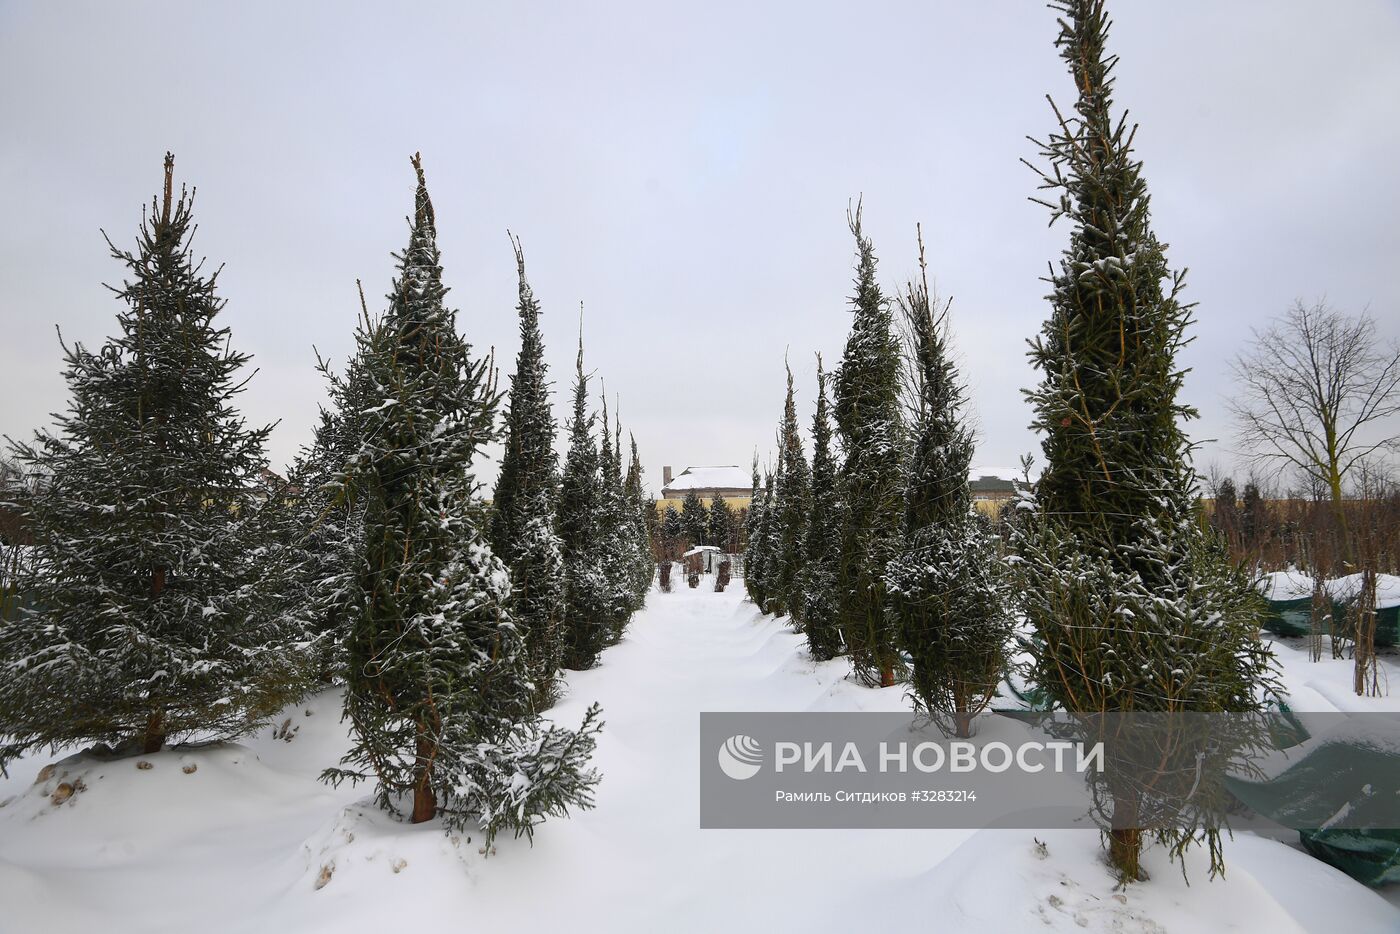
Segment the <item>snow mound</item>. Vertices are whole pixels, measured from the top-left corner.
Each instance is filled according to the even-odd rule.
[[[1400,576],[1385,574],[1376,574],[1376,593],[1375,608],[1386,609],[1400,605]],[[1327,585],[1333,599],[1343,603],[1354,601],[1358,596],[1362,587],[1363,575],[1359,573],[1334,579]]]
[[[210,823],[229,828],[251,819],[265,819],[269,808],[285,807],[283,777],[265,767],[255,754],[237,743],[199,747],[176,747],[150,755],[110,757],[81,752],[42,767],[33,785],[3,802],[0,854],[26,849],[32,862],[60,839],[65,842],[64,861],[71,861],[73,838],[80,834],[92,864],[123,862],[184,842],[192,833],[190,825],[176,816],[199,814],[200,831],[207,832]],[[219,800],[219,808],[210,812],[209,801]]]
[[[472,848],[472,837],[445,833],[437,820],[413,826],[380,810],[373,800],[368,798],[343,808],[329,822],[310,836],[302,846],[303,871],[301,881],[293,885],[293,890],[318,891],[324,889],[360,891],[373,890],[392,881],[389,877],[412,872],[422,885],[461,885],[470,872],[467,853],[481,854],[481,847]]]
[[[1313,592],[1314,580],[1312,576],[1299,571],[1291,570],[1271,572],[1262,575],[1256,586],[1266,599],[1277,602],[1311,598]]]
[[[1268,600],[1280,602],[1311,598],[1315,579],[1306,573],[1291,569],[1266,573],[1258,581],[1258,589]],[[1362,585],[1362,575],[1358,573],[1328,580],[1323,583],[1330,598],[1340,603],[1347,603],[1356,599]],[[1379,573],[1376,577],[1376,609],[1384,609],[1400,606],[1400,576]]]
[[[942,906],[943,928],[967,933],[1035,930],[1124,934],[1205,931],[1256,931],[1280,934],[1337,929],[1339,903],[1344,903],[1348,933],[1394,931],[1395,910],[1381,898],[1298,851],[1274,841],[1244,835],[1226,842],[1227,876],[1209,881],[1206,851],[1195,847],[1186,859],[1189,884],[1161,847],[1149,846],[1144,850],[1144,863],[1151,880],[1119,888],[1104,862],[1097,832],[1060,830],[1036,833],[1021,831],[983,831],[974,835],[940,865],[909,886],[925,904]]]

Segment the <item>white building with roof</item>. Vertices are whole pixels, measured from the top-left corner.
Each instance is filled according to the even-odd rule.
[[[716,493],[724,498],[748,498],[752,492],[752,476],[750,471],[734,465],[720,466],[700,466],[688,467],[673,476],[673,467],[663,466],[663,480],[662,499],[684,499],[692,490],[703,500],[711,499]]]

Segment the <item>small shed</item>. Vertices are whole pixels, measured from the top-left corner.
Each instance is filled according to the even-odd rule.
[[[722,559],[723,554],[721,549],[715,546],[701,545],[692,548],[683,554],[681,558],[687,575],[691,573],[702,573],[707,574],[714,573]]]

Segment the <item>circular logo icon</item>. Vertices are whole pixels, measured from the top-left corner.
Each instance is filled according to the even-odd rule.
[[[761,745],[750,736],[739,734],[731,737],[722,744],[718,753],[718,762],[723,772],[732,779],[745,780],[754,776],[761,768],[763,758]]]

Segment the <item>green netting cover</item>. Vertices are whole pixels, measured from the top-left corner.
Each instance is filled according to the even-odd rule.
[[[1267,631],[1286,636],[1307,636],[1311,631],[1311,600],[1307,598],[1286,600],[1267,600],[1268,609],[1262,626]],[[1400,607],[1393,606],[1377,609],[1375,644],[1380,645],[1391,645],[1400,644]],[[1344,631],[1350,624],[1350,604],[1332,600],[1331,605],[1332,614]]]
[[[1299,828],[1300,840],[1309,853],[1366,885],[1374,887],[1400,880],[1400,828],[1385,827],[1394,805],[1380,805],[1380,794],[1393,796],[1400,785],[1400,757],[1391,751],[1362,742],[1329,742],[1311,751],[1288,769],[1266,781],[1251,781],[1235,777],[1226,778],[1231,792],[1254,811],[1288,827]],[[1344,811],[1349,824],[1382,824],[1374,827],[1328,827]],[[1290,717],[1301,741],[1307,739],[1307,731]],[[1368,821],[1368,811],[1376,816]]]
[[[1268,609],[1263,624],[1263,628],[1276,634],[1287,636],[1305,636],[1311,632],[1311,599],[1307,598],[1286,600],[1268,600]]]
[[[1335,867],[1357,881],[1373,888],[1400,881],[1400,830],[1331,829],[1314,831],[1300,831],[1300,839],[1305,849],[1313,856]]]

